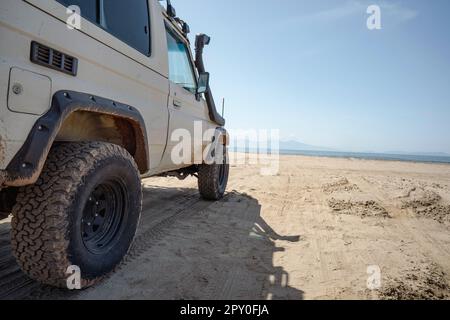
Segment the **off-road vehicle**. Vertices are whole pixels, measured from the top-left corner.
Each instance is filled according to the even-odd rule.
[[[80,267],[83,287],[94,284],[113,271],[129,250],[137,228],[142,208],[142,193],[141,178],[162,175],[183,178],[189,175],[197,176],[200,194],[207,200],[219,200],[225,193],[229,168],[226,159],[227,142],[224,119],[216,110],[203,60],[203,48],[211,40],[204,34],[197,35],[195,43],[195,60],[190,48],[188,24],[178,18],[170,1],[144,0],[1,0],[0,6],[0,210],[2,217],[12,214],[11,231],[13,253],[24,272],[32,278],[46,284],[65,288],[68,267]],[[192,151],[190,161],[181,164],[172,157],[178,142],[170,137],[177,128],[194,135],[195,123],[201,123],[203,131],[214,130],[211,140],[201,139],[200,149],[214,159],[221,159],[211,163],[196,159]],[[219,157],[211,142],[222,147]]]

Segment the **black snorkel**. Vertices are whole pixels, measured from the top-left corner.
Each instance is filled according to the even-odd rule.
[[[204,34],[200,34],[196,36],[195,47],[195,63],[199,74],[206,73],[203,58],[203,51],[204,47],[210,43],[210,37]],[[208,83],[207,89],[204,93],[209,112],[210,119],[216,123],[221,126],[225,126],[225,120],[217,111],[216,107],[211,90]]]

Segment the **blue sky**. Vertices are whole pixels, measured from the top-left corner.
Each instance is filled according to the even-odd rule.
[[[213,37],[211,44],[205,51],[206,66],[212,75],[211,84],[217,103],[223,96],[227,99],[226,108],[227,127],[231,129],[280,129],[282,139],[295,139],[305,143],[352,151],[450,152],[450,13],[450,0],[383,0],[290,0],[284,1],[266,0],[190,1],[172,0],[179,16],[190,24],[192,43],[196,33],[203,32]],[[380,5],[382,12],[382,30],[370,31],[366,28],[367,7],[372,4]]]

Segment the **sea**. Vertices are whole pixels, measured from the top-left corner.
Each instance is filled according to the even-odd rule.
[[[337,151],[319,151],[297,150],[281,150],[278,152],[282,155],[299,155],[306,156],[323,157],[359,159],[374,160],[402,161],[412,162],[435,163],[446,163],[450,164],[450,156],[440,155],[428,155],[398,154],[376,153],[345,152]],[[245,152],[249,153],[253,153],[256,151],[248,150],[240,150],[236,148],[232,149],[232,151]],[[266,153],[270,153],[270,151]]]

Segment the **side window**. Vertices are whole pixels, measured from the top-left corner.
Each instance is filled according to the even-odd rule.
[[[182,41],[175,35],[171,31],[167,30],[167,36],[169,68],[169,80],[181,86],[195,95],[197,88],[196,79],[195,81],[194,73],[190,59],[189,51],[183,41]]]
[[[150,30],[148,0],[135,0],[131,1],[117,0],[56,0],[65,6],[75,5],[79,6],[83,17],[98,25],[105,30],[114,36],[142,53],[146,55],[150,55]]]
[[[104,18],[101,22],[103,27],[108,31],[115,36],[144,54],[148,55],[150,51],[149,24],[149,17],[147,0],[135,0],[131,1],[117,0],[104,0],[103,14]]]
[[[78,6],[80,8],[81,12],[81,16],[92,22],[97,23],[98,19],[98,5],[96,0],[56,0],[59,2],[63,5],[67,7],[74,5]]]

